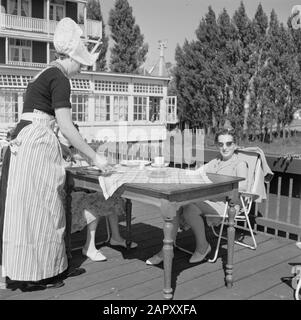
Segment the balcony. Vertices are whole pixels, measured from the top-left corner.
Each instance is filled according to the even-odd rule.
[[[8,61],[8,65],[24,67],[39,68],[44,68],[48,65],[45,63],[36,63],[32,62],[16,61]]]
[[[52,20],[46,21],[48,20],[43,19],[28,17],[13,15],[2,13],[0,13],[0,32],[7,31],[14,31],[12,32],[19,31],[32,32],[38,34],[48,34],[49,36],[54,34],[55,29],[58,22]],[[92,20],[87,20],[87,36],[92,37],[99,37],[102,33],[102,26],[101,22]],[[84,32],[84,24],[79,24],[82,29]]]

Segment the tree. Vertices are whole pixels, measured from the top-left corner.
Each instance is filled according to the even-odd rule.
[[[301,50],[301,30],[293,30],[289,24],[289,30],[279,23],[275,11],[271,11],[270,22],[261,5],[258,5],[254,18],[249,20],[242,2],[231,20],[225,8],[221,13],[216,21],[215,12],[209,6],[208,13],[201,20],[196,32],[197,40],[192,42],[185,41],[183,47],[178,46],[175,54],[176,64],[173,70],[173,89],[177,92],[179,117],[181,121],[188,123],[192,127],[202,127],[207,132],[212,128],[217,128],[229,124],[237,130],[239,135],[243,134],[247,138],[260,134],[264,138],[264,132],[273,132],[277,123],[278,131],[288,126],[292,120],[294,111],[301,105]]]
[[[137,73],[139,68],[145,61],[148,50],[148,45],[144,43],[144,38],[140,31],[140,27],[135,23],[135,19],[132,12],[132,7],[130,7],[127,0],[116,0],[114,9],[110,10],[108,23],[111,29],[111,36],[114,42],[111,52],[110,68],[112,72],[131,73]]]
[[[213,76],[215,77],[217,85],[220,86],[219,99],[219,107],[215,111],[215,118],[217,119],[216,123],[217,127],[224,126],[232,122],[237,115],[232,113],[230,109],[233,101],[233,92],[235,85],[235,74],[236,66],[240,54],[239,52],[238,33],[225,8],[217,19],[219,38],[219,43],[217,52],[216,53],[215,62],[214,64],[220,69],[215,71]],[[212,126],[215,126],[214,122]]]
[[[181,122],[188,123],[190,127],[198,127],[207,128],[211,123],[211,116],[209,104],[204,97],[204,84],[205,78],[202,74],[205,72],[205,61],[200,49],[195,41],[189,43],[186,39],[182,48],[178,45],[176,49],[175,58],[177,62],[177,65],[174,70],[174,81],[177,92],[178,100],[178,116]]]
[[[261,77],[268,62],[269,58],[266,53],[268,18],[263,9],[261,4],[259,4],[256,11],[254,18],[251,23],[252,37],[252,41],[249,45],[250,50],[252,53],[249,58],[248,67],[250,76],[244,102],[244,117],[243,130],[246,137],[256,132],[260,133],[262,131],[262,127],[258,118],[262,113],[260,109],[267,105],[262,100],[264,98],[264,81]]]
[[[105,26],[102,15],[100,4],[98,0],[89,0],[87,4],[87,18],[93,20],[101,21],[102,25],[102,36],[101,34],[102,40],[101,49],[98,60],[97,61],[96,70],[103,71],[107,70],[106,69],[106,55],[108,48],[109,38],[106,36],[105,31]]]

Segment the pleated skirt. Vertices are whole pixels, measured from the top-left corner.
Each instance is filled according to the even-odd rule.
[[[64,240],[65,226],[66,222],[63,201],[64,193],[65,171],[62,165],[62,157],[60,145],[52,130],[45,126],[37,124],[29,124],[21,130],[17,137],[20,144],[11,154],[7,184],[3,226],[2,261],[2,276],[6,276],[13,280],[26,281],[35,281],[52,277],[57,275],[64,271],[68,265]]]

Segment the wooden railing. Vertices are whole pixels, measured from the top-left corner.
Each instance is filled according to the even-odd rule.
[[[282,158],[270,155],[266,155],[267,162],[274,174],[272,181],[267,186],[267,199],[260,203],[254,205],[251,218],[254,231],[301,241],[301,159],[293,158],[288,161]],[[163,155],[170,162],[170,166],[175,166],[185,168],[195,167],[196,159],[203,163],[205,163],[216,157],[217,151],[207,149],[199,150],[190,145],[185,150],[185,147],[178,149],[174,148],[174,142],[166,144],[166,141],[158,141],[156,142],[147,141],[143,142],[132,142],[104,144],[100,149],[106,150],[109,157],[109,161],[117,163],[121,160],[126,159],[138,159],[151,160],[156,156]]]
[[[36,63],[32,62],[16,61],[8,61],[9,66],[10,65],[21,66],[30,67],[43,68],[47,66],[47,64],[45,63]]]
[[[301,241],[301,159],[296,158],[284,159],[276,156],[266,155],[267,162],[274,174],[272,181],[267,186],[267,200],[255,205],[252,211],[252,220],[254,232],[255,231]],[[198,149],[202,136],[197,140],[195,136],[191,134],[192,143],[185,146],[183,143],[183,148],[175,148],[175,145],[179,143],[175,137],[169,141],[156,141],[108,143],[92,146],[100,151],[105,151],[111,163],[116,163],[126,159],[136,159],[153,160],[154,157],[163,155],[170,164],[170,166],[175,166],[185,168],[196,166],[196,160],[202,163],[207,162],[216,157],[218,151],[206,149]]]
[[[45,33],[53,35],[58,22],[56,21],[37,18],[27,17],[8,14],[0,13],[0,28],[4,29],[8,29],[26,31],[34,32],[39,33]],[[97,37],[101,36],[102,24],[98,21],[87,19],[87,35],[93,37]],[[84,26],[80,24],[80,26],[84,31]]]
[[[40,32],[42,33],[47,32],[47,21],[43,19],[34,18],[21,16],[7,14],[1,13],[0,16],[0,25],[2,28],[9,29],[19,30],[30,31]]]

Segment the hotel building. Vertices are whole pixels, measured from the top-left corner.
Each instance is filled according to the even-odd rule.
[[[167,88],[170,78],[166,72],[162,50],[158,63],[152,70],[150,75],[124,74],[107,72],[89,71],[83,71],[71,80],[72,93],[71,97],[73,121],[79,125],[81,134],[90,142],[94,140],[139,141],[165,139],[167,125],[177,123],[176,113],[177,105],[176,96],[167,96]],[[87,19],[86,0],[73,1],[55,0],[1,0],[0,25],[0,130],[4,131],[15,126],[19,120],[22,110],[24,93],[28,83],[40,70],[48,65],[54,58],[53,35],[57,22],[64,17],[70,17],[81,25],[85,39],[100,37],[102,30],[101,22]]]

